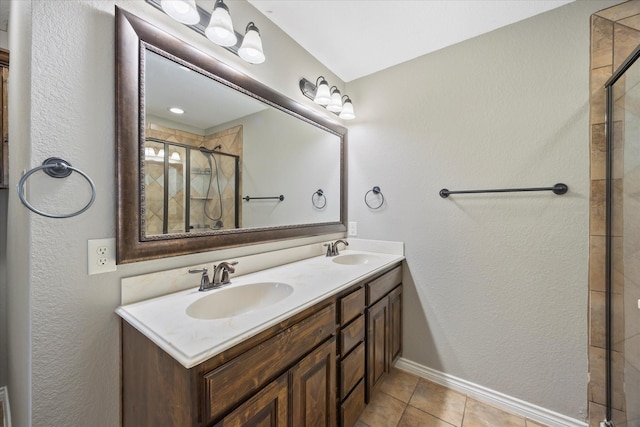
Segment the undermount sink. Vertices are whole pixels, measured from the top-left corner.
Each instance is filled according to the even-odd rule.
[[[273,282],[261,282],[229,288],[219,290],[194,302],[188,306],[186,312],[190,317],[207,320],[227,318],[236,316],[267,307],[280,301],[287,297],[293,292],[293,288],[289,285],[283,283]]]
[[[346,265],[359,265],[366,264],[376,257],[366,254],[346,254],[344,255],[340,255],[332,259],[334,263]]]

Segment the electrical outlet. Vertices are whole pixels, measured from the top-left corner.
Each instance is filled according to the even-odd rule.
[[[108,238],[106,239],[100,239],[88,240],[88,274],[91,275],[109,272],[116,271],[115,254],[115,238]]]
[[[349,222],[348,223],[348,236],[354,237],[357,236],[357,222],[353,221]]]

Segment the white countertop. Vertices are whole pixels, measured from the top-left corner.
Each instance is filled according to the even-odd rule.
[[[345,250],[340,254],[363,254],[368,256],[368,263],[358,265],[343,265],[332,262],[335,258],[319,256],[237,277],[231,276],[232,284],[206,292],[199,292],[197,287],[144,301],[121,306],[116,309],[117,314],[164,350],[186,368],[190,368],[212,357],[254,335],[346,288],[379,272],[404,259],[403,255],[355,250]],[[261,282],[275,282],[284,283],[293,287],[293,292],[284,299],[272,305],[233,317],[210,320],[195,319],[187,315],[187,307],[198,299],[235,287]]]

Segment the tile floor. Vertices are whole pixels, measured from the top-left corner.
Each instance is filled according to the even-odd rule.
[[[510,413],[476,400],[463,394],[406,372],[394,368],[391,373],[385,378],[357,423],[355,427],[545,427],[541,424]]]

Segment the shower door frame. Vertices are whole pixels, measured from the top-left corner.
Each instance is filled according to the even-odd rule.
[[[605,225],[606,229],[605,234],[605,293],[606,297],[605,308],[605,348],[606,356],[605,360],[606,404],[606,419],[602,422],[607,426],[613,426],[613,404],[612,400],[613,392],[612,374],[613,368],[612,358],[613,344],[612,339],[613,333],[612,329],[613,323],[613,247],[613,203],[614,181],[613,177],[614,149],[614,137],[613,133],[614,119],[614,98],[613,87],[627,71],[640,57],[640,45],[638,45],[607,81],[604,86],[606,94],[605,127],[606,155],[606,174]]]

